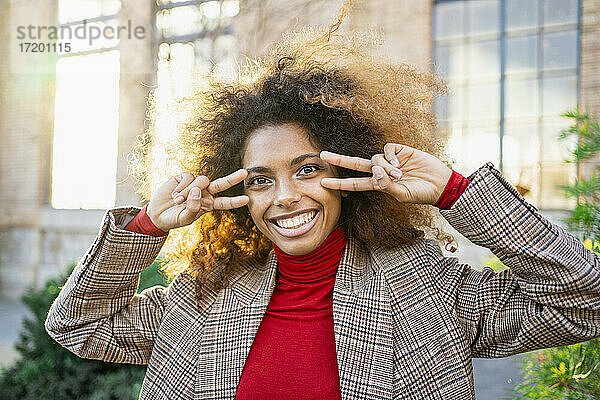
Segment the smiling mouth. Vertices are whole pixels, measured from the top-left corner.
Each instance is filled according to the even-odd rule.
[[[299,215],[297,215],[291,218],[286,218],[274,219],[270,220],[277,226],[284,229],[296,229],[308,223],[314,219],[318,211],[312,210]]]

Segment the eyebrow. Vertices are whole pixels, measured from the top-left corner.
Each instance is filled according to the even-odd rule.
[[[314,153],[309,153],[298,156],[291,160],[290,165],[291,166],[293,166],[300,163],[305,160],[309,158],[319,158],[319,155]],[[271,169],[266,167],[258,166],[256,167],[250,167],[245,169],[250,173],[251,172],[262,173],[271,172]]]

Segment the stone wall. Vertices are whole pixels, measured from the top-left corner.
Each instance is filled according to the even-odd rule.
[[[22,72],[17,60],[12,60],[11,35],[15,34],[10,23],[21,19],[30,23],[49,26],[56,25],[56,0],[3,1],[4,9],[10,11],[1,13],[0,74],[0,223],[0,298],[18,300],[26,287],[40,285],[49,277],[64,270],[65,266],[81,257],[91,244],[99,229],[105,210],[70,210],[52,209],[50,199],[54,110],[54,75],[45,68],[41,73]],[[140,198],[134,191],[134,181],[127,170],[128,156],[136,142],[135,137],[143,132],[146,113],[146,96],[155,83],[154,51],[152,13],[152,3],[144,0],[132,0],[122,3],[119,22],[131,20],[134,25],[145,26],[148,40],[121,40],[119,47],[120,55],[119,139],[118,143],[116,205],[143,205]],[[39,66],[54,64],[49,52]],[[31,65],[22,65],[22,71],[31,70]]]
[[[83,255],[97,233],[105,210],[54,210],[50,205],[54,100],[54,82],[51,74],[19,73],[19,69],[11,65],[11,18],[21,15],[54,26],[56,18],[56,0],[2,0],[6,12],[0,14],[0,103],[0,296],[17,299],[28,285],[37,285]],[[156,43],[151,40],[153,3],[145,0],[122,1],[121,20],[131,19],[135,24],[146,26],[149,39],[137,42],[125,41],[120,44],[121,60],[119,114],[119,130],[116,205],[143,205],[134,189],[135,182],[127,171],[127,158],[136,142],[135,137],[143,132],[146,115],[146,96],[156,83],[155,53]],[[431,67],[431,20],[432,0],[358,0],[350,20],[342,26],[342,31],[357,28],[382,30],[385,35],[385,45],[371,49],[375,54],[384,53],[396,62],[412,64],[423,70]],[[240,55],[254,56],[262,54],[270,43],[279,39],[284,32],[307,24],[315,26],[331,23],[343,0],[292,0],[284,4],[275,0],[248,0],[242,1],[235,31],[239,41]],[[597,116],[600,111],[600,43],[600,0],[582,0],[580,102]],[[477,268],[481,259],[489,255],[488,251],[465,243],[457,256]],[[586,164],[588,172],[596,162]]]
[[[600,0],[581,0],[580,66],[579,93],[579,103],[582,108],[590,113],[596,120],[600,119],[600,6]],[[589,176],[592,172],[600,166],[600,159],[596,159],[580,164],[580,175],[584,177]]]

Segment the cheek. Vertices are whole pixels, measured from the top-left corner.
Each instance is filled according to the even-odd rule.
[[[333,216],[340,213],[341,207],[341,196],[339,192],[330,190],[324,189],[320,196],[321,202],[326,209],[329,216]]]
[[[266,210],[264,199],[261,198],[261,196],[254,193],[245,193],[249,198],[248,209],[253,220],[254,220],[255,224],[259,225],[263,224],[263,220],[264,214]]]

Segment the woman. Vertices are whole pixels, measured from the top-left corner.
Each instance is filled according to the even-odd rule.
[[[502,357],[541,348],[576,343],[600,336],[600,263],[598,257],[561,228],[549,222],[488,162],[465,179],[441,160],[444,148],[428,133],[436,119],[429,109],[435,94],[445,90],[437,76],[374,61],[359,51],[364,43],[353,36],[340,45],[330,40],[336,25],[324,36],[307,30],[280,44],[235,83],[212,85],[188,100],[192,114],[172,152],[186,171],[175,175],[150,194],[145,154],[134,165],[142,175],[141,193],[150,200],[146,207],[119,207],[108,210],[98,236],[79,263],[49,311],[45,328],[55,340],[83,358],[148,365],[140,399],[230,398],[243,399],[301,398],[344,399],[474,399],[472,357]],[[495,274],[489,267],[480,272],[443,255],[438,240],[450,244],[453,238],[434,225],[438,207],[443,217],[466,238],[490,249],[510,268]],[[172,259],[163,269],[175,278],[168,288],[154,287],[136,295],[139,273],[153,262],[164,244]]]

